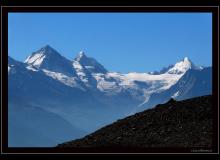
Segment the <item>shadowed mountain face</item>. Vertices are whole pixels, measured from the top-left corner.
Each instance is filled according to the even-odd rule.
[[[126,118],[118,121],[99,130],[81,139],[76,140],[57,145],[60,147],[126,147],[203,147],[207,148],[212,146],[212,96],[204,96],[200,97],[181,101],[176,101],[172,99],[165,104],[161,104],[152,109],[147,110]]]

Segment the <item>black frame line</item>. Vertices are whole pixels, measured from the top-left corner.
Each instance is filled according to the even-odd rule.
[[[1,106],[1,153],[6,154],[34,154],[38,153],[47,154],[104,154],[172,154],[214,154],[219,153],[219,7],[217,6],[1,6],[1,74],[1,93],[2,97]],[[8,62],[8,13],[18,13],[20,12],[28,13],[31,12],[38,13],[42,12],[53,13],[65,13],[69,12],[74,13],[82,12],[93,13],[115,13],[113,12],[122,13],[189,13],[196,13],[200,12],[205,13],[207,12],[212,13],[212,65],[213,69],[212,78],[213,86],[212,84],[213,98],[213,147],[211,148],[211,152],[194,152],[191,150],[196,148],[75,148],[71,149],[67,148],[39,147],[40,148],[30,147],[17,147],[8,147],[8,106],[8,72],[7,68]],[[199,148],[206,150],[204,148]]]

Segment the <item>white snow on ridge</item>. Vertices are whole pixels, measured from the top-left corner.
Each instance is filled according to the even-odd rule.
[[[106,75],[108,76],[116,79],[120,79],[122,81],[139,81],[143,82],[158,81],[162,81],[164,80],[170,82],[170,83],[175,82],[182,76],[182,74],[180,75],[176,75],[167,73],[158,75],[154,75],[146,73],[139,73],[133,72],[126,74],[122,74],[115,72],[110,72]]]
[[[75,69],[77,74],[81,80],[82,81],[85,83],[88,83],[88,78],[87,78],[83,68],[81,64],[77,61],[73,61],[73,64],[72,62],[74,69]]]
[[[185,57],[184,60],[179,62],[174,65],[175,66],[168,70],[168,73],[173,74],[181,74],[185,73],[188,69],[192,68],[193,66],[192,62],[190,61],[188,57]]]
[[[122,74],[117,72],[108,72],[106,76],[109,77],[110,77],[114,78],[118,80],[123,78],[126,74]]]
[[[110,81],[106,75],[101,73],[96,73],[98,74],[93,74],[93,77],[96,79],[97,83],[97,87],[100,91],[105,92],[111,92],[112,94],[117,93],[122,89],[117,85],[118,84],[114,81]]]
[[[128,73],[121,77],[122,78],[122,82],[121,85],[132,85],[134,81],[146,82],[147,83],[152,85],[152,87],[157,85],[160,84],[164,86],[160,89],[167,89],[171,87],[171,86],[177,82],[182,75],[170,74],[167,73],[158,75],[153,75],[145,73]]]
[[[120,92],[123,88],[125,89],[129,89],[132,93],[138,91],[142,92],[144,96],[146,101],[147,101],[148,97],[153,93],[162,91],[168,89],[173,85],[180,79],[183,74],[171,74],[167,73],[158,75],[153,75],[145,73],[136,73],[134,72],[126,74],[123,74],[115,72],[109,72],[106,74],[97,73],[99,74],[93,74],[93,76],[97,81],[97,87],[100,91],[107,92]],[[140,84],[136,83],[138,82],[142,83]],[[111,80],[114,79],[114,81]]]
[[[161,74],[139,73],[133,72],[126,74],[122,74],[117,72],[97,73],[92,73],[92,76],[97,80],[97,86],[91,86],[89,81],[90,73],[87,72],[87,68],[88,69],[94,68],[94,66],[84,66],[80,64],[79,60],[84,56],[84,52],[82,50],[76,60],[72,61],[72,65],[76,72],[77,76],[76,77],[64,75],[63,73],[55,72],[43,69],[44,73],[49,76],[59,81],[68,86],[73,87],[77,87],[82,89],[81,83],[78,85],[78,79],[82,82],[88,87],[94,87],[101,91],[101,92],[105,92],[114,94],[118,94],[123,90],[128,90],[132,95],[136,96],[136,93],[139,97],[142,94],[145,99],[145,103],[147,101],[152,93],[157,93],[170,88],[172,86],[182,77],[186,71],[194,66],[190,60],[186,56],[183,61],[178,62],[171,68],[165,73]],[[36,66],[40,66],[45,57],[44,51],[41,51],[27,58],[26,63]],[[34,67],[28,66],[27,69],[34,71],[38,71]]]
[[[34,56],[29,56],[25,61],[25,63],[31,64],[37,67],[39,67],[43,61],[46,56],[42,53],[40,52],[33,55]]]
[[[132,90],[136,88],[137,90],[141,90],[144,96],[143,103],[139,105],[141,105],[147,102],[152,94],[154,93],[158,93],[165,90],[170,88],[172,86],[181,78],[183,74],[177,75],[179,74],[169,74],[167,73],[159,75],[153,75],[145,73],[129,73],[125,75],[121,78],[123,79],[120,85],[125,88],[131,88]],[[146,86],[140,86],[135,83],[135,81],[138,81],[144,83],[142,84],[146,84]]]
[[[78,55],[78,57],[76,57],[76,61],[79,61],[84,55],[85,57],[85,55],[84,51],[80,51]]]
[[[116,83],[114,82],[110,82],[103,80],[102,80],[98,83],[97,87],[100,91],[111,90],[113,90],[117,88]]]
[[[26,68],[29,70],[37,72],[35,71],[39,71],[32,66],[27,66]]]
[[[83,68],[80,64],[79,62],[75,61],[73,63],[73,67],[78,71],[82,71],[83,69]]]
[[[92,66],[85,66],[86,69],[94,69],[94,67]]]
[[[177,77],[180,77],[175,75],[164,73],[166,74],[155,75],[144,73],[139,73],[131,72],[133,73],[129,73],[125,75],[125,80],[130,80],[145,81],[153,81],[162,80],[173,79],[177,79]]]
[[[77,85],[77,81],[76,77],[70,77],[66,75],[63,74],[63,73],[48,71],[50,70],[43,69],[43,72],[48,76],[49,76],[54,79],[59,81],[64,84],[71,87],[75,87],[80,89],[84,91],[86,90],[83,88],[78,84]]]

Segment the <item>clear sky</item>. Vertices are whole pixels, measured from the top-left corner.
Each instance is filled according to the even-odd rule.
[[[9,55],[17,60],[22,61],[33,52],[48,44],[68,59],[72,59],[77,55],[79,51],[83,50],[87,56],[92,57],[101,63],[104,67],[110,71],[118,71],[124,73],[133,71],[138,72],[145,72],[158,70],[176,62],[187,56],[197,65],[212,66],[212,17],[211,13],[9,13],[8,29],[9,39]]]

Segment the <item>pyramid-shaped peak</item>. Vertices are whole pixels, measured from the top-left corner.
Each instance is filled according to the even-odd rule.
[[[46,46],[42,47],[42,49],[49,50],[51,49],[54,50],[50,45],[44,45]]]
[[[51,46],[47,44],[48,45],[46,45],[42,48],[53,48]]]
[[[52,48],[49,44],[46,44],[45,47],[49,47]]]
[[[40,52],[46,55],[46,54],[50,54],[54,53],[59,54],[56,50],[49,45],[47,45],[43,47],[34,53]]]
[[[96,60],[90,57],[87,57],[87,56],[84,51],[80,51],[74,59],[74,60],[79,62],[83,64],[86,63],[91,63],[89,62],[94,61]]]
[[[88,58],[85,53],[84,51],[80,51],[76,57],[75,60],[77,61],[81,61],[83,59]]]
[[[45,69],[50,71],[62,73],[68,75],[75,75],[75,72],[72,67],[72,63],[71,61],[67,59],[49,45],[45,45],[45,46],[34,52],[25,60],[25,63],[29,65],[33,66],[39,69]]]
[[[80,51],[79,54],[79,56],[86,56],[84,51]]]
[[[106,73],[107,71],[102,65],[93,58],[92,57],[88,57],[86,56],[84,51],[80,51],[74,60],[75,61],[76,61],[86,68],[88,68],[86,69],[93,73]]]
[[[54,49],[49,45],[47,45],[34,52],[25,60],[25,64],[26,63],[30,64],[37,60],[40,61],[41,61],[46,58],[48,59],[48,58],[52,59],[51,58],[53,59],[53,57],[57,59],[62,56]]]

